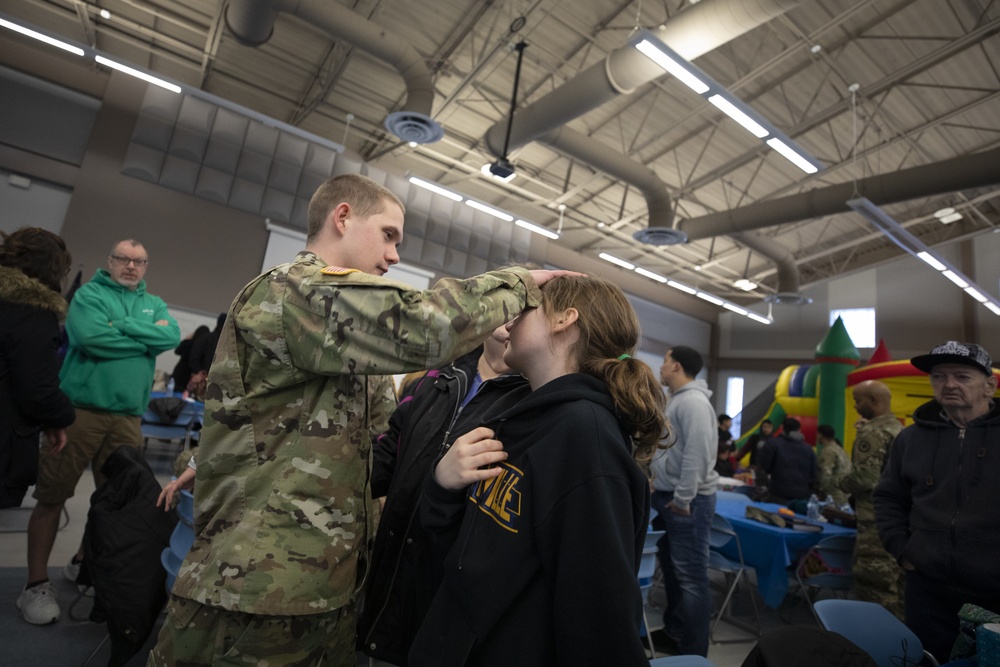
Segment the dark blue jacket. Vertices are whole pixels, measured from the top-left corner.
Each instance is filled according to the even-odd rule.
[[[445,548],[434,543],[422,527],[417,517],[420,494],[426,476],[443,449],[458,437],[480,425],[483,414],[514,389],[527,386],[527,381],[519,375],[505,375],[485,382],[467,405],[460,407],[474,379],[481,347],[442,369],[429,371],[410,396],[404,397],[390,419],[389,428],[375,443],[372,482],[373,498],[387,496],[374,544],[369,582],[358,626],[358,645],[370,656],[404,666],[410,645],[430,605],[441,579]]]
[[[762,448],[758,456],[758,466],[770,475],[768,489],[771,495],[783,500],[807,499],[814,492],[818,473],[817,460],[812,448],[803,440],[781,434],[767,442]]]

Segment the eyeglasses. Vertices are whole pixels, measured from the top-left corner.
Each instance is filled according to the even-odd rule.
[[[111,255],[110,259],[114,261],[117,265],[124,267],[130,263],[139,268],[143,267],[148,263],[148,259],[140,258],[137,259],[118,255]]]

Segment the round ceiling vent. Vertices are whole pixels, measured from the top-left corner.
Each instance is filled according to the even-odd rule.
[[[799,293],[791,293],[785,292],[766,296],[763,301],[775,304],[796,306],[805,305],[812,303],[813,299],[805,296]]]
[[[680,230],[663,227],[650,227],[638,231],[633,234],[633,238],[643,243],[656,246],[671,245],[686,243],[688,239],[687,234]]]
[[[413,142],[419,144],[426,144],[435,142],[443,138],[444,132],[440,124],[424,114],[410,111],[401,111],[387,115],[384,124],[387,130],[405,142]]]

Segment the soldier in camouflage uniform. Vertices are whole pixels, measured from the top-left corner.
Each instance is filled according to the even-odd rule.
[[[825,423],[817,427],[817,463],[818,471],[816,489],[821,498],[829,498],[839,507],[847,502],[848,494],[841,490],[840,482],[852,469],[852,464],[842,445],[835,435],[834,429]]]
[[[379,276],[398,260],[396,249],[402,239],[403,205],[390,191],[363,176],[343,175],[323,183],[310,202],[307,248],[290,263],[277,266],[252,281],[233,301],[210,372],[195,489],[195,541],[180,570],[158,644],[151,653],[148,665],[354,665],[355,601],[364,583],[373,528],[369,484],[372,439],[385,430],[395,401],[384,375],[442,365],[479,345],[500,325],[540,302],[539,285],[563,272],[512,269],[487,273],[468,280],[444,280],[423,293]]]
[[[858,597],[863,600],[878,603],[902,619],[904,574],[896,560],[884,549],[875,524],[875,512],[872,494],[884,467],[889,448],[896,435],[902,430],[902,425],[890,410],[891,392],[885,384],[873,380],[860,383],[853,390],[855,410],[867,421],[859,426],[853,448],[851,473],[841,480],[841,490],[854,496],[857,527],[854,570]]]

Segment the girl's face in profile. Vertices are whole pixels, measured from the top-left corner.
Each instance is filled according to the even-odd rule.
[[[542,307],[524,310],[519,316],[506,325],[509,337],[506,349],[503,358],[507,366],[514,370],[526,375],[530,369],[551,352],[550,344],[550,325]]]

